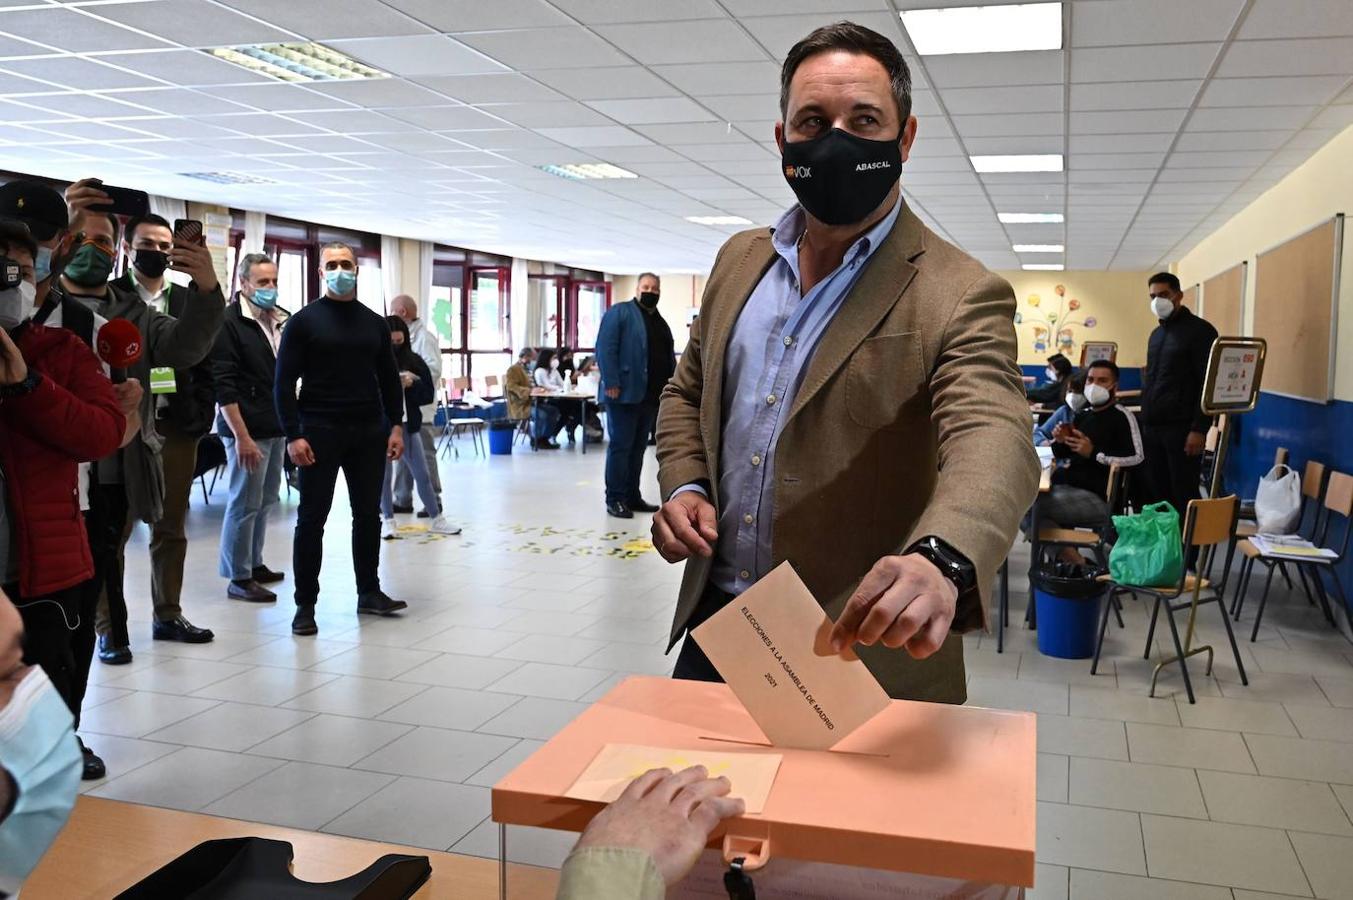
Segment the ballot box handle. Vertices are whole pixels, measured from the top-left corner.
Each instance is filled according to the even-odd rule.
[[[739,861],[741,870],[754,871],[763,867],[770,861],[770,837],[746,837],[729,834],[724,837],[723,848],[723,859],[730,864]]]
[[[730,900],[756,900],[756,894],[754,884],[751,877],[744,869],[745,861],[741,856],[731,861],[728,871],[724,874],[724,885]]]

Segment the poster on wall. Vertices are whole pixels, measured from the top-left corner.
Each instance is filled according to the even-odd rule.
[[[1266,340],[1258,338],[1220,337],[1214,342],[1209,360],[1203,395],[1203,412],[1209,415],[1246,412],[1254,409],[1260,388],[1266,352]]]
[[[1080,363],[1080,367],[1084,368],[1091,363],[1102,360],[1116,363],[1116,358],[1118,346],[1115,341],[1087,341],[1083,343]]]

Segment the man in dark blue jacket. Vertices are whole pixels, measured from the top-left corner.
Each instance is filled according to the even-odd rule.
[[[638,280],[634,300],[616,305],[607,311],[599,327],[596,356],[601,372],[601,402],[606,407],[610,433],[605,472],[607,513],[618,518],[633,518],[633,511],[654,512],[658,508],[644,500],[640,491],[640,479],[648,436],[655,421],[661,392],[674,373],[674,342],[670,328],[657,310],[661,282],[654,273],[643,273]]]

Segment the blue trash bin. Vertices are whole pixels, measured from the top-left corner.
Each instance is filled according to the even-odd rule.
[[[489,451],[491,455],[511,455],[513,451],[513,439],[516,426],[512,421],[504,419],[490,421],[488,425]]]
[[[1093,657],[1102,604],[1108,591],[1108,585],[1095,579],[1103,573],[1099,568],[1058,566],[1039,570],[1032,574],[1037,616],[1037,641],[1040,652],[1049,656],[1067,659],[1084,659]]]

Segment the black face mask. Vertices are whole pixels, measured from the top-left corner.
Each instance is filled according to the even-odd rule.
[[[166,270],[169,262],[167,254],[161,251],[146,249],[135,249],[133,257],[133,264],[137,270],[147,277],[153,279],[161,277]]]
[[[901,153],[898,139],[876,141],[862,138],[836,128],[825,134],[807,141],[784,142],[782,157],[784,177],[805,210],[815,218],[828,225],[846,225],[862,221],[882,203],[901,175]]]
[[[659,292],[643,292],[638,295],[638,301],[645,309],[652,310],[657,308],[660,296]]]

